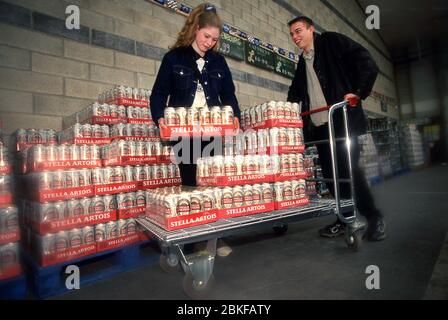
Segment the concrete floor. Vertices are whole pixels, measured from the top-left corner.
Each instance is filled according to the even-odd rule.
[[[269,229],[227,239],[234,251],[229,257],[215,259],[215,286],[208,299],[397,299],[447,299],[447,272],[448,249],[441,250],[448,230],[448,168],[439,166],[415,172],[386,181],[373,188],[377,203],[387,219],[387,240],[380,242],[364,242],[361,251],[355,253],[348,250],[342,237],[331,240],[318,237],[317,232],[319,227],[333,221],[333,216],[291,225],[285,236],[275,236]],[[183,272],[166,274],[156,265],[125,273],[56,298],[58,299],[187,299],[182,289]],[[371,264],[380,268],[380,290],[367,290],[365,284],[367,276],[366,269]]]

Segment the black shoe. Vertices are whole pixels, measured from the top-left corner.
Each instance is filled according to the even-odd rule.
[[[336,237],[340,235],[343,235],[345,231],[345,225],[338,221],[336,221],[336,222],[332,224],[320,229],[319,231],[319,235],[323,237],[327,237],[332,238]]]
[[[370,241],[380,241],[385,239],[386,235],[385,230],[386,226],[385,222],[383,218],[378,218],[372,220],[368,222],[368,227],[366,232],[364,236]]]

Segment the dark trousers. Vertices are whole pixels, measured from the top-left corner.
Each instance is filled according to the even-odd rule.
[[[380,211],[376,208],[373,197],[363,172],[359,166],[360,148],[357,137],[351,137],[351,146],[352,168],[356,202],[358,211],[368,220],[382,217]],[[336,143],[338,174],[340,179],[350,179],[347,149],[345,141],[341,141]],[[331,154],[330,145],[328,143],[317,145],[323,177],[329,179],[333,179]],[[312,140],[326,140],[329,138],[328,125],[313,128]],[[349,183],[340,183],[339,187],[341,199],[347,199],[351,198],[351,188]],[[327,183],[327,186],[334,197],[334,187],[333,183]]]

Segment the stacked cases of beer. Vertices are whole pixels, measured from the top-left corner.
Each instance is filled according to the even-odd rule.
[[[305,160],[303,155],[305,150],[302,131],[303,123],[300,115],[301,111],[301,104],[279,101],[269,101],[243,111],[241,117],[242,126],[245,130],[244,144],[245,154],[269,155],[271,159],[271,168],[273,176],[274,188],[274,200],[276,209],[282,209],[304,205],[308,204],[308,198],[306,194],[306,183]]]
[[[19,276],[22,272],[20,257],[20,240],[19,217],[18,208],[13,204],[12,189],[13,191],[11,165],[8,149],[4,142],[0,130],[0,282]]]

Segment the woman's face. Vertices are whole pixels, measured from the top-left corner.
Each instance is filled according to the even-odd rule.
[[[195,42],[197,47],[200,51],[200,52],[204,54],[215,46],[218,40],[220,35],[220,31],[219,28],[215,27],[206,27],[199,29],[199,26],[196,32],[195,37],[194,43]]]

